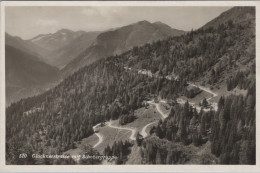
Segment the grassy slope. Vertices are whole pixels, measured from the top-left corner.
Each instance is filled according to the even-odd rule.
[[[145,107],[139,109],[135,111],[135,114],[137,118],[136,120],[132,122],[125,125],[127,127],[133,127],[138,129],[136,130],[140,132],[144,126],[152,122],[160,119],[160,115],[156,110],[155,106],[149,106],[148,109],[143,108]]]
[[[100,134],[103,136],[104,140],[100,145],[96,147],[96,150],[100,152],[102,154],[104,150],[104,148],[108,145],[112,146],[112,144],[116,141],[123,140],[121,141],[129,140],[129,138],[131,134],[131,132],[127,130],[120,130],[108,127],[109,126],[104,126],[99,129]],[[141,131],[144,126],[149,123],[160,119],[160,115],[156,110],[155,106],[148,106],[148,109],[143,108],[145,107],[139,109],[135,111],[135,114],[137,118],[136,120],[130,123],[123,126],[121,127],[128,127],[137,128],[137,131]],[[95,145],[98,141],[98,137],[94,134],[89,137],[84,139],[76,144],[76,148],[75,149],[71,149],[65,152],[66,154],[70,154],[70,155],[82,153],[81,149],[81,146],[86,145]],[[119,120],[115,120],[117,121],[113,121],[113,125],[118,126],[119,126]],[[149,129],[153,126],[147,127],[147,131],[149,131]]]
[[[108,127],[104,127],[99,129],[99,131],[102,136],[103,134],[104,140],[96,149],[101,153],[103,153],[104,148],[108,145],[110,145],[110,146],[116,141],[123,140],[121,141],[129,140],[129,138],[131,134],[131,132],[127,130],[121,130],[115,129]],[[148,109],[143,108],[145,107],[139,109],[135,111],[135,114],[137,118],[136,120],[121,127],[126,127],[137,128],[137,132],[142,130],[143,127],[147,124],[154,121],[158,120],[160,117],[159,113],[151,106],[149,106]],[[121,126],[119,124],[119,120],[115,120],[117,121],[113,121],[113,125],[117,126]]]
[[[131,134],[131,132],[127,130],[120,130],[112,128],[106,126],[101,128],[100,129],[100,134],[103,136],[104,140],[100,145],[96,147],[97,150],[102,154],[103,154],[104,148],[108,145],[112,146],[112,144],[116,141],[122,140],[123,141],[128,140]]]
[[[164,103],[160,102],[159,104],[161,109],[164,114],[169,114],[170,112],[170,106],[166,103]]]
[[[91,137],[85,138],[81,141],[77,142],[75,146],[75,149],[71,149],[65,152],[64,154],[68,154],[73,155],[81,154],[83,151],[81,149],[83,145],[93,145],[91,146],[96,145],[94,144],[98,141],[98,137],[94,134],[93,135],[89,136]]]

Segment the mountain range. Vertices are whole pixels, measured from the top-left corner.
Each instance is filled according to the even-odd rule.
[[[16,48],[17,50],[32,56],[39,61],[45,64],[44,67],[47,67],[46,64],[50,67],[57,68],[59,69],[59,75],[56,75],[56,71],[54,76],[61,76],[56,81],[60,80],[76,71],[80,68],[90,64],[98,60],[109,56],[118,55],[135,47],[154,42],[154,41],[163,40],[171,36],[179,36],[188,32],[171,28],[171,27],[161,22],[157,22],[151,23],[145,20],[125,26],[108,30],[103,32],[99,31],[90,32],[80,31],[72,31],[68,29],[62,29],[54,33],[46,34],[41,34],[29,40],[24,40],[16,36],[12,36],[7,33],[5,34],[6,45]],[[243,7],[236,7],[225,12],[202,27],[204,29],[211,27],[216,27],[220,24],[232,20],[234,23],[246,21],[250,19],[252,11],[243,9]],[[8,74],[6,74],[8,83],[13,80],[8,78],[13,76]],[[8,68],[13,69],[12,64],[8,64]],[[22,80],[20,85],[17,81],[15,83],[23,87]],[[53,83],[52,79],[51,81],[46,81],[46,83]],[[11,54],[7,53],[6,58]],[[8,93],[6,97],[10,97]],[[6,49],[7,52],[11,49]],[[29,81],[26,82],[30,85]],[[14,99],[15,102],[18,99]]]
[[[85,33],[84,31],[76,31],[76,32],[66,29],[62,29],[58,31],[52,34],[53,33],[45,34],[41,34],[29,40],[31,42],[47,50],[52,51],[60,48],[70,43],[71,41]]]
[[[19,55],[18,50],[25,58],[25,55],[32,57],[28,59],[27,58],[28,64],[34,64],[35,62],[44,64],[40,70],[46,68],[45,71],[48,71],[51,67],[56,70],[52,70],[56,80],[43,80],[48,84],[58,81],[64,77],[71,74],[84,66],[92,63],[102,58],[113,55],[122,53],[123,52],[129,50],[135,46],[138,46],[158,40],[164,39],[170,36],[178,36],[186,32],[174,29],[167,25],[160,22],[151,23],[147,21],[142,21],[126,26],[108,30],[103,32],[97,31],[92,32],[78,31],[73,31],[66,29],[62,29],[54,33],[46,34],[41,34],[29,40],[24,40],[16,36],[12,36],[6,32],[5,36],[6,44],[8,46],[6,49],[6,59],[10,59],[11,51],[13,47],[17,51],[11,56],[18,58]],[[37,73],[37,69],[33,69],[31,72],[31,76],[32,80],[27,80],[30,77],[28,75],[26,81],[22,78],[18,80],[18,76],[13,76],[15,74],[29,73],[21,71],[27,68],[20,68],[17,73],[9,74],[10,70],[17,68],[12,63],[8,63],[6,74],[7,80],[7,86],[13,86],[12,79],[14,77],[16,86],[24,86],[25,82],[29,86],[35,86],[36,83],[43,84],[42,76],[36,76],[40,74],[43,75],[41,72]],[[15,93],[11,94],[8,89],[7,92],[7,104],[10,100],[15,101],[22,97]],[[47,85],[37,86],[38,90],[43,90]],[[32,95],[27,92],[23,92],[23,97],[29,96]],[[61,72],[59,72],[54,68],[58,68]],[[39,78],[39,82],[34,80]],[[60,78],[55,76],[60,76],[64,76]],[[16,88],[19,93],[20,89]],[[33,80],[35,83],[31,83]]]
[[[162,40],[170,36],[179,36],[185,33],[184,31],[174,29],[167,25],[160,22],[151,23],[147,21],[141,21],[136,23],[126,26],[105,32],[98,35],[96,39],[91,46],[89,46],[86,50],[82,52],[73,60],[68,64],[67,64],[63,70],[64,73],[70,73],[75,71],[81,67],[92,63],[99,59],[118,54],[120,54],[128,50],[129,50],[135,46],[139,46],[143,45],[147,43],[152,43],[153,41]]]

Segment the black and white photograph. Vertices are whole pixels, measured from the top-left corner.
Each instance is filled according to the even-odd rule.
[[[6,165],[205,165],[256,165],[257,154],[256,149],[256,110],[256,6],[217,5],[207,6],[171,6],[123,5],[119,6],[107,5],[52,6],[46,5],[37,6],[31,5],[5,5],[4,10],[4,79],[5,96],[4,101],[5,120],[0,126],[4,126],[5,150],[3,154]]]

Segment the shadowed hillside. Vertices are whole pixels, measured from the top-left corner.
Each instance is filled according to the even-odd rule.
[[[49,65],[42,62],[36,57],[27,53],[10,46],[6,46],[5,52],[6,54],[6,59],[5,63],[6,71],[6,96],[7,106],[11,102],[16,101],[23,97],[31,96],[40,92],[44,91],[45,85],[53,82],[58,80],[59,76],[59,70]]]

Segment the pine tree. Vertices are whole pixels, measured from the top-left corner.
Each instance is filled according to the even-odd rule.
[[[157,150],[156,157],[156,164],[162,164],[162,161],[161,156],[159,150]]]

